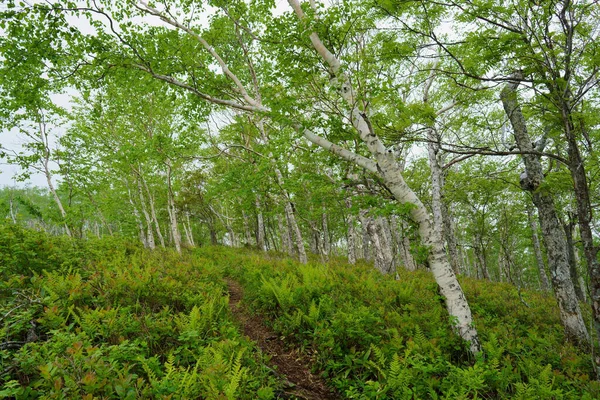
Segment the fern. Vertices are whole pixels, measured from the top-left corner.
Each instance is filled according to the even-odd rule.
[[[149,383],[153,386],[161,381],[159,379],[157,376],[150,366],[149,364],[149,360],[145,358],[140,356],[137,360],[141,365],[148,378]]]
[[[224,391],[226,396],[230,400],[235,399],[235,393],[239,387],[240,383],[245,376],[247,372],[247,368],[242,368],[242,356],[245,349],[243,349],[238,352],[237,356],[231,366],[230,370],[231,378],[229,382]]]
[[[427,345],[427,339],[425,335],[419,325],[415,326],[414,340],[415,344],[419,347],[422,347]]]

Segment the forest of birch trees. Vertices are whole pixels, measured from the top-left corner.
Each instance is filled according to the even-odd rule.
[[[3,1],[0,5],[0,138],[2,161],[19,169],[0,192],[1,216],[30,228],[78,238],[121,236],[138,241],[149,249],[171,247],[179,251],[210,244],[283,252],[304,263],[344,257],[351,264],[367,262],[382,273],[396,278],[399,269],[428,271],[435,279],[454,329],[475,355],[483,350],[471,309],[458,278],[466,276],[545,292],[555,297],[566,339],[583,349],[595,349],[595,364],[600,368],[600,279],[598,215],[600,159],[594,148],[600,136],[600,3],[590,0],[349,0],[65,1]],[[584,323],[584,309],[591,307],[593,324]],[[35,175],[45,184],[37,188],[26,184]]]

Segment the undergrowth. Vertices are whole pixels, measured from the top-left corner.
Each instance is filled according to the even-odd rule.
[[[208,261],[199,262],[188,256],[181,257],[172,251],[151,252],[117,238],[84,242],[51,237],[13,227],[0,227],[0,253],[2,281],[0,285],[0,398],[91,399],[132,399],[139,398],[192,399],[274,399],[278,384],[253,344],[241,336],[228,314],[228,298],[219,267]]]
[[[359,399],[593,399],[600,398],[600,384],[594,380],[591,357],[565,341],[555,300],[539,293],[524,291],[519,295],[515,286],[463,278],[461,282],[471,306],[484,350],[484,355],[473,358],[452,330],[443,300],[431,275],[424,271],[399,271],[399,280],[383,276],[367,265],[350,266],[342,261],[333,261],[326,265],[315,263],[301,265],[288,259],[225,249],[199,249],[196,254],[201,257],[209,257],[217,263],[228,266],[226,271],[243,284],[248,304],[271,320],[274,329],[283,337],[301,347],[313,358],[317,367],[345,398]]]
[[[301,348],[314,362],[315,368],[346,399],[600,399],[600,385],[593,378],[591,356],[566,343],[554,299],[535,292],[522,291],[521,296],[513,286],[462,278],[461,283],[467,295],[484,348],[483,355],[473,358],[451,329],[451,324],[436,285],[429,273],[399,271],[399,281],[383,276],[367,265],[350,266],[342,261],[301,265],[289,259],[245,249],[205,248],[187,251],[181,256],[169,250],[148,251],[121,239],[78,241],[53,237],[8,225],[0,228],[0,398],[164,399],[269,399],[278,397],[281,386],[254,345],[240,334],[229,313],[225,276],[239,281],[245,289],[244,303],[262,314],[284,341]]]

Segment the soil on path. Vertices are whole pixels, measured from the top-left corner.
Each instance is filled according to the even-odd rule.
[[[256,343],[262,352],[270,356],[270,363],[274,368],[276,373],[282,375],[285,383],[285,393],[292,398],[311,400],[331,400],[341,398],[328,389],[323,380],[311,373],[311,366],[309,360],[295,349],[288,347],[274,331],[266,326],[259,315],[250,315],[247,309],[240,304],[243,294],[243,290],[239,284],[232,280],[228,280],[228,286],[230,298],[229,305],[231,312],[243,330],[244,334]]]

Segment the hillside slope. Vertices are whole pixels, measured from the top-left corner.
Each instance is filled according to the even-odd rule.
[[[461,281],[473,309],[486,354],[474,360],[452,331],[435,283],[427,272],[401,272],[399,281],[382,276],[367,265],[351,266],[339,261],[301,265],[289,259],[250,250],[217,247],[189,250],[181,257],[170,251],[149,251],[121,240],[72,241],[6,226],[0,227],[1,302],[0,359],[0,398],[161,398],[256,399],[291,398],[284,384],[286,378],[275,372],[264,352],[246,336],[230,310],[227,280],[238,283],[243,289],[242,306],[276,333],[277,339],[301,354],[342,398],[381,399],[444,398],[599,399],[600,385],[590,378],[593,374],[590,356],[565,342],[554,300],[534,292],[518,292],[513,286],[466,279]]]

